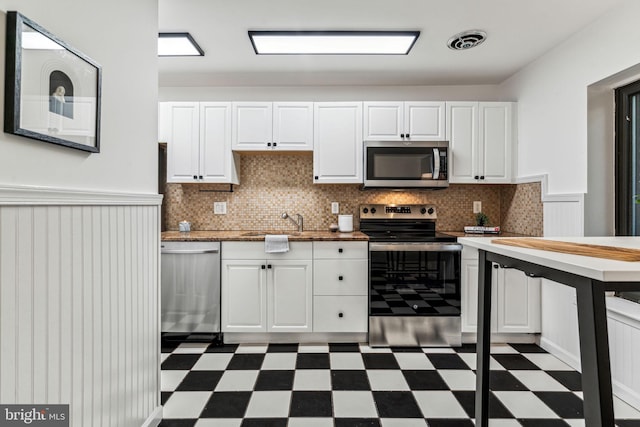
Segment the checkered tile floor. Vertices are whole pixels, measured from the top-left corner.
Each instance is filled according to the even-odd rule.
[[[467,345],[460,348],[388,349],[371,348],[366,344],[292,345],[288,344],[216,346],[198,343],[163,343],[161,387],[164,416],[161,426],[184,427],[238,427],[291,427],[350,426],[411,427],[415,426],[446,427],[474,426],[475,347]],[[490,425],[498,427],[524,426],[529,427],[584,426],[580,374],[537,346],[528,344],[492,346]],[[615,412],[618,427],[640,427],[640,412],[615,398]]]

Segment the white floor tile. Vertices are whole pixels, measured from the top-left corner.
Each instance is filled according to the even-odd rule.
[[[544,371],[517,370],[513,370],[509,372],[526,386],[530,391],[569,391],[567,388]]]
[[[179,354],[202,354],[209,347],[209,343],[181,343],[172,353]]]
[[[573,369],[568,365],[563,362],[559,359],[552,355],[547,353],[523,353],[522,355],[528,359],[541,369],[544,370],[555,370],[572,371]]]
[[[473,371],[463,370],[451,370],[447,369],[445,370],[439,370],[438,372],[443,379],[447,384],[451,390],[476,390],[476,376]]]
[[[230,360],[232,359],[233,355],[232,353],[206,353],[201,356],[195,364],[192,369],[195,370],[216,370],[220,371],[225,370]]]
[[[302,370],[296,370],[294,378],[293,390],[312,390],[320,390],[322,391],[331,390],[331,379],[329,370],[320,370],[304,369]]]
[[[249,391],[253,390],[257,377],[259,371],[255,370],[229,370],[225,371],[215,389],[215,391]]]
[[[423,427],[427,426],[426,420],[420,419],[413,419],[391,418],[384,418],[380,419],[382,427]]]
[[[424,353],[395,353],[394,355],[401,369],[408,370],[431,370],[435,369],[434,367],[428,358]]]
[[[472,369],[475,370],[477,367],[477,358],[475,353],[458,353],[459,357]],[[492,357],[490,359],[490,370],[507,370]]]
[[[187,370],[161,370],[161,391],[174,391],[182,381],[189,371]]]
[[[564,421],[571,427],[585,427],[585,423],[584,419],[565,419]]]
[[[370,347],[369,345],[365,344],[360,344],[360,349],[361,353],[390,353],[393,351],[389,348],[385,347]]]
[[[538,418],[542,419],[549,418],[558,418],[560,417],[556,414],[537,397],[532,392],[518,391],[494,391],[494,393],[509,411],[517,418]]]
[[[423,350],[424,353],[456,353],[454,349],[445,347],[424,347]]]
[[[324,345],[318,344],[300,344],[298,348],[298,352],[301,353],[328,353],[329,351],[329,346],[328,344]]]
[[[165,361],[171,354],[172,353],[161,353],[161,363]]]
[[[196,422],[195,427],[240,427],[242,423],[243,419],[230,419],[219,418],[215,419],[200,419]]]
[[[365,369],[362,357],[360,353],[350,353],[347,352],[343,353],[330,353],[330,365],[331,369],[338,370],[360,370]]]
[[[493,354],[515,354],[520,353],[508,344],[492,344],[490,347],[490,353]]]
[[[309,418],[297,417],[289,418],[288,427],[334,427],[334,423],[333,418]]]
[[[372,390],[377,391],[395,391],[410,390],[404,376],[400,370],[395,369],[393,370],[367,370],[367,374]]]
[[[262,366],[262,370],[291,370],[295,369],[297,358],[297,353],[266,353]]]
[[[338,418],[377,418],[377,412],[372,392],[366,391],[334,391],[333,394],[334,416]]]
[[[210,392],[197,392],[189,391],[187,392],[174,392],[163,407],[163,418],[171,419],[172,418],[198,418],[208,400],[212,393]]]
[[[620,419],[640,419],[640,411],[636,409],[620,399],[614,396],[613,401],[614,399],[614,412],[615,418]]]
[[[239,354],[242,353],[266,353],[268,346],[267,344],[240,344],[235,352]]]
[[[247,418],[284,418],[288,417],[291,398],[291,391],[258,391],[252,393],[245,416]]]
[[[489,422],[489,426],[492,427],[521,427],[521,425],[517,420],[513,419],[490,419]]]
[[[425,418],[468,418],[468,416],[453,394],[449,391],[413,391],[414,396]]]

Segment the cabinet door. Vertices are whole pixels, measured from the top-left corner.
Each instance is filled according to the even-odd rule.
[[[263,150],[272,149],[272,102],[237,102],[233,104],[233,115],[232,144],[233,150]]]
[[[514,269],[508,269],[500,268],[501,274],[498,275],[499,279],[497,289],[497,305],[496,310],[498,315],[497,324],[498,332],[505,333],[511,332],[526,333],[535,333],[540,332],[541,300],[540,291],[540,279],[528,277],[521,271]]]
[[[267,265],[265,261],[255,260],[223,260],[221,271],[221,312],[222,320],[221,324],[223,332],[267,332],[266,297],[266,269],[262,268]]]
[[[312,332],[312,307],[313,301],[311,260],[279,261],[268,261],[267,273],[268,277],[267,298],[267,331],[272,332]]]
[[[512,103],[498,102],[490,102],[488,103],[479,103],[479,139],[478,143],[480,156],[479,161],[479,175],[484,177],[484,182],[491,183],[510,183],[512,176],[512,160],[511,155],[512,137]]]
[[[474,259],[463,259],[461,263],[461,309],[462,333],[470,332],[473,333],[477,332],[478,304],[478,258]],[[497,274],[498,270],[495,268],[492,277],[492,306],[491,315],[491,332],[497,332],[496,295],[496,287],[498,280]]]
[[[447,133],[450,145],[449,158],[450,156],[449,172],[449,179],[450,183],[475,183],[478,175],[478,102],[447,102],[446,121]]]
[[[404,128],[406,139],[417,141],[424,141],[431,140],[442,141],[447,139],[445,133],[445,102],[404,102]]]
[[[275,102],[273,106],[273,148],[277,150],[300,151],[309,151],[313,150],[313,103],[309,102]]]
[[[198,103],[190,102],[172,102],[165,105],[165,110],[166,116],[161,120],[166,120],[167,124],[163,125],[168,149],[167,164],[167,182],[197,182],[199,173],[199,108]]]
[[[314,173],[314,183],[363,183],[362,171],[363,165],[362,117],[362,102],[322,102],[314,104],[314,149],[313,153]]]
[[[200,161],[199,174],[202,178],[201,182],[234,183],[239,183],[234,162],[234,157],[231,148],[231,103],[206,103],[200,103]]]
[[[377,141],[383,141],[402,140],[405,134],[403,113],[404,111],[404,106],[402,102],[364,102],[364,140]]]

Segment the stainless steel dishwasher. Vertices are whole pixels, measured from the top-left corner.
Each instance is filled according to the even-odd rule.
[[[162,241],[161,246],[161,331],[167,333],[208,334],[220,334],[220,242],[212,242]]]

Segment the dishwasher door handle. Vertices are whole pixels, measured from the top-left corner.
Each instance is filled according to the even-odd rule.
[[[201,254],[214,253],[218,253],[219,251],[218,249],[204,250],[169,250],[161,249],[161,254]]]

